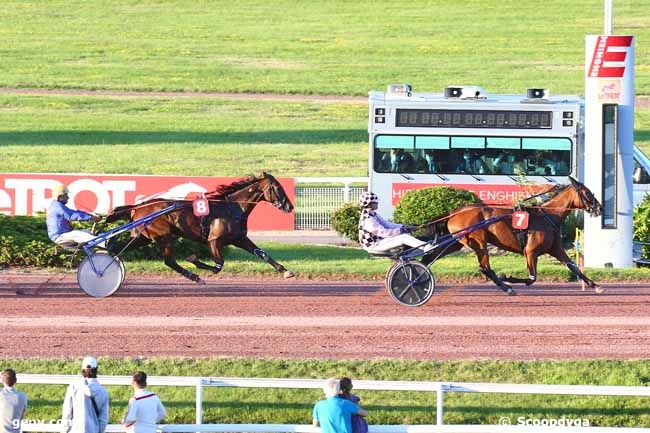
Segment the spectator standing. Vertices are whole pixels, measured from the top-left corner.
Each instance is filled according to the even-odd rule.
[[[17,380],[16,373],[11,369],[4,369],[1,374],[3,388],[0,392],[0,432],[5,433],[19,433],[21,429],[21,423],[25,413],[27,405],[27,398],[25,394],[14,389]]]
[[[321,427],[322,433],[352,433],[352,415],[358,415],[364,417],[368,415],[368,412],[360,408],[355,404],[348,400],[339,397],[340,387],[340,383],[338,379],[331,378],[326,380],[323,389],[326,399],[316,403],[313,410],[313,425]]]
[[[82,362],[82,371],[83,380],[69,385],[64,399],[62,419],[65,433],[104,433],[108,422],[109,406],[109,399],[107,391],[97,380],[98,363],[94,357],[85,357]]]
[[[141,371],[134,374],[132,384],[134,391],[134,396],[129,400],[127,413],[123,421],[124,425],[129,432],[138,433],[156,433],[158,429],[157,424],[166,416],[166,412],[158,396],[154,393],[146,390],[147,382],[147,374]]]
[[[353,386],[351,379],[347,377],[343,377],[340,381],[340,391],[341,389],[340,397],[350,401],[360,407],[360,397],[351,393]],[[352,415],[352,433],[368,433],[368,425],[364,417],[357,415]]]

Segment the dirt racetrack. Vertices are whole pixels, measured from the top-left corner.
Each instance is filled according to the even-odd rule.
[[[517,296],[507,296],[488,284],[442,286],[426,306],[415,308],[399,306],[388,295],[380,282],[318,282],[302,280],[210,278],[207,285],[199,286],[178,277],[159,278],[130,276],[117,294],[108,299],[94,299],[87,296],[77,287],[74,275],[11,273],[0,273],[0,296],[3,313],[0,319],[0,353],[6,357],[78,357],[89,353],[99,356],[228,356],[296,358],[327,358],[468,359],[480,358],[521,359],[601,358],[618,359],[650,357],[650,284],[605,284],[606,294],[598,295],[581,289],[579,284],[538,284],[530,288],[520,288]]]

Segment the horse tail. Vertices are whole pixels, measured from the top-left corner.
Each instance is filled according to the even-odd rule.
[[[106,217],[106,222],[110,223],[116,221],[126,219],[130,216],[130,211],[137,205],[124,205],[126,206],[121,206],[114,208],[112,212]]]

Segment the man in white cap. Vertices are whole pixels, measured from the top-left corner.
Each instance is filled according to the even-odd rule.
[[[57,244],[81,244],[89,241],[95,238],[93,234],[85,230],[76,230],[72,228],[71,221],[85,221],[92,220],[97,221],[102,220],[100,216],[91,214],[81,211],[72,209],[66,206],[69,199],[69,191],[65,186],[59,185],[53,189],[53,199],[47,211],[46,220],[48,235],[51,240]]]
[[[132,384],[134,392],[134,396],[129,399],[127,413],[123,421],[125,427],[127,432],[138,433],[156,433],[158,429],[157,424],[166,416],[166,412],[158,396],[154,393],[146,389],[147,383],[147,376],[145,372],[139,371],[134,374]]]
[[[97,380],[97,374],[98,364],[96,359],[92,357],[85,357],[82,362],[82,371],[83,381],[73,383],[69,385],[64,399],[62,419],[64,433],[104,433],[108,424],[109,406],[109,399],[108,394],[102,385]]]

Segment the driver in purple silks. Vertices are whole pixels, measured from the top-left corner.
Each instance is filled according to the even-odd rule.
[[[66,205],[69,199],[69,191],[65,186],[59,185],[53,189],[53,199],[47,211],[46,220],[48,235],[53,242],[58,245],[75,243],[76,244],[82,244],[95,239],[95,236],[87,230],[76,230],[72,228],[71,221],[86,221],[90,220],[97,221],[101,221],[101,216],[90,214],[82,211],[70,209]],[[104,243],[98,245],[103,248]]]
[[[359,222],[359,241],[363,248],[370,253],[383,253],[395,248],[403,246],[411,248],[421,247],[423,252],[428,252],[435,247],[431,244],[420,240],[409,234],[408,233],[413,231],[413,227],[405,225],[392,223],[381,217],[376,211],[378,207],[378,197],[375,193],[369,192],[363,192],[360,197],[359,202],[361,209],[361,214]]]

